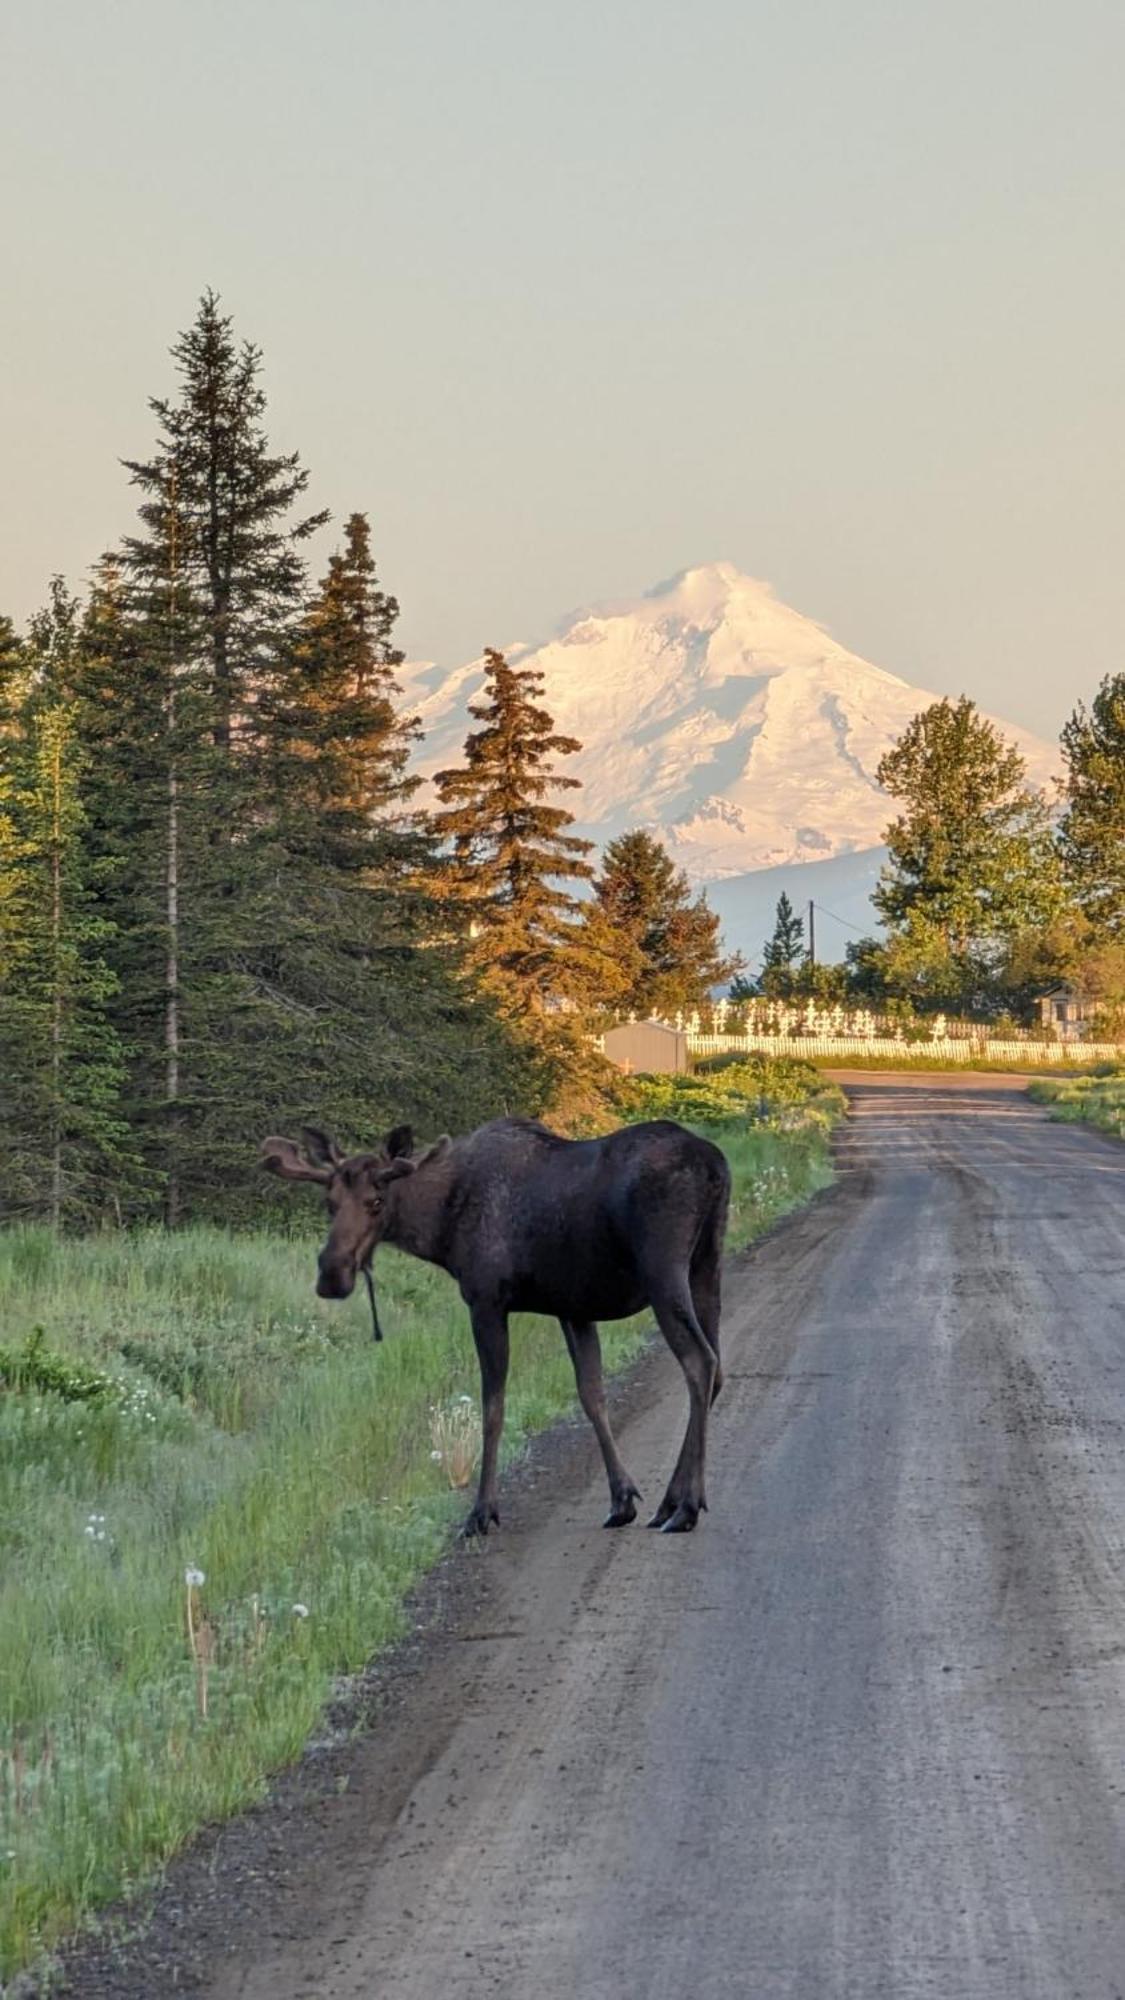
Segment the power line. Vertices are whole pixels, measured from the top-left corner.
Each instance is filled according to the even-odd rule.
[[[835,913],[828,910],[817,902],[814,907],[823,915],[828,917],[845,928],[853,932],[858,936],[864,936],[868,933],[846,920],[841,918]],[[814,906],[810,899],[810,912]]]

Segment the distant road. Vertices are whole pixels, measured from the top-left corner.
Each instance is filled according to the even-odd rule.
[[[318,1861],[291,1882],[284,1922],[229,1941],[232,1957],[204,1989],[216,2000],[531,2000],[1009,2000],[1110,2000],[1125,1993],[1125,1147],[1045,1120],[1009,1077],[857,1075],[838,1189],[737,1264],[728,1285],[727,1384],[714,1423],[709,1516],[694,1537],[601,1532],[601,1476],[541,1484],[509,1501],[504,1532],[477,1558],[483,1601],[418,1680],[403,1715],[367,1743],[338,1827],[326,1812]],[[651,1363],[651,1392],[622,1431],[626,1458],[651,1500],[659,1496],[683,1418],[679,1373],[663,1355]]]

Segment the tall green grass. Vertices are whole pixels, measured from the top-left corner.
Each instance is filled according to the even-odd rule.
[[[40,1351],[72,1357],[105,1372],[107,1393],[81,1402],[24,1385],[0,1390],[0,1977],[26,1964],[90,1911],[134,1885],[203,1824],[260,1795],[268,1773],[300,1753],[337,1678],[358,1668],[402,1629],[404,1594],[441,1550],[465,1502],[432,1456],[431,1411],[477,1395],[475,1358],[462,1301],[445,1275],[384,1249],[378,1263],[385,1344],[373,1345],[362,1296],[343,1306],[318,1303],[312,1292],[319,1215],[312,1205],[301,1237],[237,1236],[212,1228],[58,1241],[40,1228],[0,1233],[0,1325],[9,1358],[42,1328]],[[745,1243],[830,1177],[822,1123],[797,1131],[709,1127],[730,1154],[734,1177],[731,1243]],[[573,1376],[556,1324],[528,1317],[515,1324],[506,1441],[508,1456],[573,1403]],[[618,1369],[637,1353],[648,1331],[645,1318],[602,1329],[607,1366]]]
[[[1035,1079],[1028,1088],[1033,1099],[1050,1107],[1052,1117],[1063,1121],[1085,1123],[1119,1138],[1125,1137],[1125,1071],[1106,1072],[1100,1074],[1061,1079]]]

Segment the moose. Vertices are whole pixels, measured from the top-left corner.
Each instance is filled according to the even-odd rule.
[[[726,1158],[716,1146],[669,1120],[640,1123],[591,1140],[567,1140],[532,1119],[500,1118],[454,1140],[444,1137],[417,1153],[409,1125],[394,1127],[378,1150],[347,1156],[317,1128],[302,1127],[302,1144],[277,1136],[262,1141],[261,1164],[285,1178],[321,1184],[326,1190],[331,1229],[318,1259],[318,1296],[347,1299],[362,1271],[374,1296],[370,1259],[381,1240],[451,1273],[468,1307],[481,1374],[483,1437],[479,1490],[462,1533],[485,1536],[499,1522],[497,1468],[509,1358],[508,1314],[524,1310],[558,1317],[573,1363],[579,1400],[597,1435],[611,1492],[607,1528],[631,1524],[641,1496],[619,1457],[606,1409],[597,1321],[625,1318],[649,1306],[685,1375],[689,1398],[689,1421],[678,1460],[650,1526],[671,1533],[691,1531],[706,1508],[704,1473],[708,1410],[719,1389],[720,1266],[731,1182]]]

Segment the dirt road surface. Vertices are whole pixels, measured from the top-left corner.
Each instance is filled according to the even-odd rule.
[[[1125,1994],[1125,1147],[1047,1121],[1009,1079],[857,1076],[836,1191],[782,1228],[731,1274],[725,1325],[727,1384],[713,1424],[708,1516],[694,1537],[603,1532],[600,1470],[516,1500],[480,1564],[482,1600],[416,1685],[384,1744],[368,1746],[337,1830],[326,1815],[319,1850],[287,1885],[283,1920],[238,1939],[202,1989],[214,2000],[555,2000],[916,2000],[1112,2000]],[[625,1460],[652,1502],[660,1496],[684,1416],[679,1372],[664,1355],[647,1364],[653,1384],[621,1431]]]

